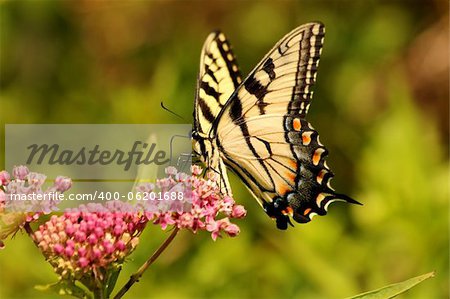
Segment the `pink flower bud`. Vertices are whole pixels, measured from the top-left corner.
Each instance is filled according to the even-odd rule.
[[[50,237],[47,233],[47,231],[45,235],[43,235],[43,240],[48,243],[51,243],[52,241]]]
[[[65,231],[67,235],[72,236],[75,232],[75,230],[74,225],[73,227],[71,223],[70,225],[66,226]]]
[[[57,222],[55,225],[56,229],[59,231],[60,231],[64,230],[65,226],[66,225],[62,222]]]
[[[47,225],[47,231],[48,233],[52,233],[56,231],[56,229],[52,223],[50,221]]]
[[[64,192],[71,188],[72,184],[72,180],[70,178],[62,176],[58,176],[55,180],[54,185],[57,191]]]
[[[86,222],[86,226],[87,230],[91,231],[95,229],[96,228],[95,223],[95,221],[94,220],[90,220]]]
[[[166,174],[170,176],[172,175],[176,175],[178,171],[177,170],[175,167],[171,166],[167,167],[165,170]]]
[[[123,232],[124,231],[121,225],[117,225],[114,227],[113,234],[116,236],[120,236]]]
[[[101,238],[104,234],[104,232],[102,228],[100,227],[95,227],[94,232],[95,235],[99,238]]]
[[[89,263],[88,259],[84,257],[80,257],[78,261],[78,265],[82,268],[83,268],[87,267]]]
[[[10,180],[10,176],[8,172],[6,171],[1,171],[0,174],[0,186],[5,186],[9,184]]]
[[[50,222],[54,225],[58,223],[58,216],[56,215],[52,215],[50,218]]]
[[[121,226],[125,223],[123,219],[118,217],[122,217],[118,215],[115,215],[116,218],[114,222],[115,226]]]
[[[93,245],[97,243],[98,241],[97,237],[93,234],[92,234],[88,236],[87,240],[90,245]]]
[[[103,221],[103,229],[108,229],[113,226],[114,222],[111,215],[109,215],[109,217],[104,220],[106,221]]]
[[[75,242],[72,240],[70,239],[66,241],[66,246],[75,247]]]
[[[78,232],[75,232],[74,236],[76,241],[79,242],[84,242],[86,239],[86,235],[85,233],[81,231],[76,231]]]
[[[113,252],[114,252],[114,245],[108,241],[106,239],[103,243],[103,248],[104,246],[105,253],[110,254]]]
[[[84,257],[86,255],[87,251],[85,247],[79,247],[77,251],[79,256],[82,257]]]
[[[27,176],[28,182],[31,186],[32,184],[34,188],[38,188],[42,186],[44,183],[46,179],[46,176],[43,174],[38,173],[34,172],[29,172]]]
[[[2,190],[0,188],[0,207],[4,208],[3,207],[6,201],[7,197],[6,193]],[[0,186],[1,188],[1,184],[0,182]]]
[[[60,239],[57,233],[56,232],[51,234],[51,238],[52,242],[53,242],[55,243],[60,241]]]
[[[92,251],[92,253],[91,260],[98,259],[100,259],[102,255],[101,249],[100,251],[98,248],[94,248]]]
[[[35,241],[38,243],[42,240],[42,233],[40,231],[36,231],[34,234]]]
[[[67,234],[63,231],[59,231],[58,234],[58,236],[60,240],[66,240],[67,238]]]
[[[238,226],[234,224],[230,224],[224,229],[227,234],[231,237],[233,237],[237,236],[240,232],[240,230]]]
[[[134,231],[136,226],[137,226],[137,223],[135,222],[130,222],[127,224],[125,224],[127,228],[127,229],[129,232],[133,232]]]
[[[78,218],[79,218],[81,213],[77,212],[72,212],[68,213],[65,213],[66,218],[69,218],[65,221],[70,221],[70,223],[77,223]]]
[[[13,169],[12,173],[15,179],[21,180],[25,180],[26,177],[29,173],[29,171],[27,167],[25,166],[15,166]]]
[[[247,212],[243,206],[241,205],[235,205],[233,208],[232,212],[231,217],[236,218],[242,218],[246,216]]]
[[[191,165],[191,173],[195,176],[199,176],[201,175],[203,170],[202,169],[202,168],[197,165],[193,165],[192,167]]]
[[[53,245],[53,251],[57,254],[61,254],[63,252],[64,248],[62,245],[57,243],[58,244]]]
[[[122,240],[118,240],[120,241],[117,241],[115,245],[116,249],[120,251],[124,251],[126,247],[126,245]]]
[[[68,257],[72,257],[74,253],[74,248],[70,246],[67,246],[64,251],[65,255]]]
[[[88,231],[87,224],[85,221],[83,221],[79,223],[79,230],[83,232],[87,232]]]
[[[38,243],[38,247],[44,252],[46,252],[49,248],[48,243],[43,240],[44,241],[42,241]]]

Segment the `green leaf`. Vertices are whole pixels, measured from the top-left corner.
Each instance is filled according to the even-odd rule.
[[[77,298],[86,299],[90,299],[93,297],[92,296],[88,294],[85,290],[78,286],[72,281],[66,280],[61,280],[57,282],[52,284],[44,285],[38,285],[34,288],[40,291],[48,291],[61,295],[73,296]]]
[[[121,270],[122,268],[120,264],[117,268],[117,269],[111,271],[111,273],[109,276],[106,286],[106,292],[107,298],[109,298],[114,288]]]
[[[407,291],[416,285],[429,278],[434,277],[435,273],[434,271],[429,273],[406,280],[406,281],[394,284],[372,291],[364,293],[348,298],[349,299],[386,299],[393,298]]]

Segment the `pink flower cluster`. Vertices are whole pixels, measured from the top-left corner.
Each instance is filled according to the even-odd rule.
[[[43,214],[48,214],[57,209],[56,205],[60,202],[56,200],[23,200],[37,195],[51,197],[50,194],[55,194],[64,192],[70,188],[72,184],[71,179],[63,176],[58,176],[55,180],[53,185],[44,191],[42,187],[46,180],[46,176],[42,174],[34,172],[30,172],[27,167],[22,166],[13,167],[12,176],[6,171],[0,171],[0,249],[4,246],[2,241],[19,230],[27,223],[38,219]]]
[[[120,201],[115,201],[104,204],[90,204],[66,211],[63,215],[59,216],[54,215],[33,234],[34,240],[56,272],[64,278],[70,278],[79,279],[87,274],[98,275],[123,262],[124,258],[130,254],[138,244],[139,236],[145,227],[148,220],[143,213],[139,213],[128,204]]]
[[[213,241],[220,237],[222,232],[232,237],[237,236],[240,231],[239,227],[235,224],[231,223],[230,219],[236,219],[246,217],[246,211],[243,206],[234,204],[236,203],[230,196],[221,194],[218,182],[218,176],[210,171],[207,175],[208,179],[203,178],[202,174],[203,170],[198,166],[193,166],[191,176],[178,172],[173,166],[166,169],[168,177],[163,179],[157,180],[156,185],[162,192],[185,192],[185,203],[175,202],[171,206],[155,211],[154,207],[147,207],[147,216],[154,224],[158,224],[164,229],[171,225],[189,230],[195,233],[199,230],[204,230],[210,232]],[[138,186],[138,190],[150,192],[155,190],[154,184],[143,184]]]
[[[200,230],[209,231],[214,241],[224,233],[232,237],[238,236],[240,228],[229,220],[246,217],[246,210],[242,206],[236,205],[232,197],[221,194],[217,175],[208,172],[206,179],[202,174],[203,170],[197,166],[193,166],[191,175],[180,173],[173,167],[166,168],[167,178],[157,180],[155,184],[144,184],[137,187],[138,191],[157,192],[163,197],[171,200],[142,201],[134,206],[127,202],[111,201],[104,204],[94,204],[82,205],[75,209],[67,209],[63,215],[54,215],[34,232],[28,231],[46,258],[61,277],[80,280],[100,279],[113,267],[119,267],[124,260],[137,246],[140,235],[148,222],[160,225],[162,229],[172,226],[182,229],[187,229],[195,233]],[[28,208],[27,212],[7,212],[9,202],[6,197],[15,194],[23,194],[53,192],[63,192],[71,187],[71,180],[64,177],[58,177],[53,186],[44,192],[41,187],[46,178],[44,175],[27,171],[26,167],[20,166],[13,169],[14,180],[6,171],[0,172],[0,243],[7,236],[21,228],[27,223],[36,219],[42,214],[56,210],[55,203],[47,203],[36,211],[36,205],[43,203],[38,201]],[[11,214],[15,221],[9,221]],[[179,200],[180,194],[184,201]],[[175,200],[173,194],[177,195]]]

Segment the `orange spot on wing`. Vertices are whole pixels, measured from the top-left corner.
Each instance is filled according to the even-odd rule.
[[[325,199],[325,195],[322,193],[318,194],[318,195],[316,199],[316,203],[318,207],[321,207],[321,202]]]
[[[292,216],[293,214],[293,210],[292,208],[288,206],[285,210],[282,211],[283,216],[284,215],[287,215]]]
[[[299,118],[295,118],[293,121],[293,126],[294,130],[299,131],[300,131],[301,127],[301,122]]]
[[[288,178],[290,182],[294,182],[296,178],[296,174],[291,172],[288,172],[287,174],[287,178]]]
[[[289,214],[293,214],[293,210],[289,205],[286,209]]]
[[[324,177],[327,172],[326,170],[322,169],[318,174],[316,178],[317,181],[320,185],[322,182]]]
[[[297,169],[297,162],[294,160],[289,160],[289,162],[290,166],[294,169]]]
[[[306,132],[302,134],[302,141],[303,145],[309,145],[311,141],[311,132]]]
[[[304,214],[305,216],[309,214],[311,210],[311,208],[307,208],[306,210],[305,208]]]
[[[318,165],[318,164],[320,161],[321,156],[323,152],[323,149],[319,148],[315,150],[312,160],[314,165]]]
[[[282,185],[280,185],[278,189],[279,190],[279,194],[283,196],[291,189],[286,185],[284,184]]]

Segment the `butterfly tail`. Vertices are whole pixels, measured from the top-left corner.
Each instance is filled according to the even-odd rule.
[[[363,204],[348,196],[344,194],[335,194],[335,198],[339,200],[342,200],[348,203],[359,205],[363,205]]]

